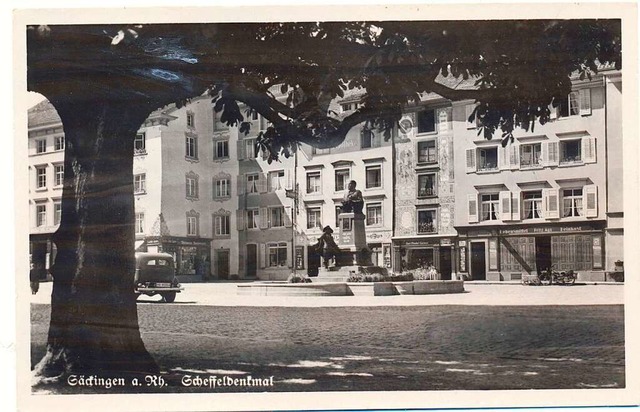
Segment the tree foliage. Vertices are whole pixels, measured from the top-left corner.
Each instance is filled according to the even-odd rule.
[[[87,100],[125,86],[160,101],[181,103],[208,90],[223,122],[247,132],[249,125],[238,102],[245,104],[268,120],[271,126],[261,135],[259,144],[270,150],[274,160],[280,154],[288,155],[296,142],[304,142],[320,148],[336,146],[341,142],[349,129],[363,122],[385,131],[387,138],[407,105],[418,103],[423,94],[433,92],[451,100],[471,99],[478,103],[474,116],[481,120],[484,136],[490,140],[498,131],[506,142],[516,128],[533,130],[536,120],[544,124],[550,117],[549,104],[557,105],[571,91],[570,75],[591,76],[604,64],[621,67],[621,29],[619,20],[502,20],[498,21],[409,21],[282,23],[233,23],[215,24],[42,26],[29,28],[29,87],[36,92],[63,88],[74,82],[83,82]],[[346,116],[335,113],[333,102],[353,90],[366,91],[361,108]]]

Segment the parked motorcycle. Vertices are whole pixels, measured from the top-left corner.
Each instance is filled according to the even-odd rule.
[[[549,285],[553,284],[564,285],[569,285],[574,284],[577,278],[577,273],[572,270],[566,271],[560,271],[554,270],[552,266],[541,271],[538,275],[539,280],[541,285]]]

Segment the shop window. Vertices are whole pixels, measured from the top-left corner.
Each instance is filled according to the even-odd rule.
[[[312,208],[307,208],[307,229],[322,229],[322,224],[321,207],[314,207]]]
[[[524,214],[523,219],[537,219],[543,217],[542,204],[542,191],[535,191],[531,192],[527,192],[523,193],[523,212]]]
[[[417,146],[418,158],[418,163],[437,163],[437,157],[436,140],[429,140],[427,141],[418,142]]]
[[[583,216],[583,189],[564,189],[563,192],[563,217],[574,217]]]
[[[425,234],[436,233],[437,229],[436,210],[419,210],[417,218],[417,230],[418,234]]]
[[[425,110],[417,113],[418,133],[431,133],[436,131],[435,127],[436,121],[435,116],[435,112],[432,108],[431,110]]]
[[[433,196],[437,196],[436,187],[436,173],[430,173],[428,174],[422,174],[418,175],[418,191],[417,196],[420,198]]]
[[[268,244],[268,258],[269,256],[268,265],[270,267],[285,267],[287,264],[287,246],[286,242],[281,242],[279,243],[274,243]]]
[[[383,222],[382,211],[382,203],[370,203],[366,205],[366,222],[367,226],[381,226]]]
[[[524,144],[520,146],[520,166],[523,168],[541,166],[542,164],[542,143],[535,143],[533,144]]]
[[[350,173],[349,169],[339,169],[335,170],[335,191],[337,192],[346,190],[347,188],[348,183],[350,179]]]
[[[490,148],[484,148],[478,149],[478,170],[483,171],[489,170],[493,170],[497,169],[498,165],[498,147],[492,147]]]
[[[377,188],[381,188],[382,184],[381,165],[377,165],[373,166],[366,166],[366,189]]]
[[[321,173],[318,171],[314,172],[308,172],[306,177],[307,187],[307,194],[317,194],[321,193]]]
[[[481,195],[481,217],[483,221],[494,221],[500,219],[499,206],[499,194],[495,193],[496,194],[487,194]]]

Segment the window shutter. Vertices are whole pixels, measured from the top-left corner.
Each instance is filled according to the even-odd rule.
[[[294,187],[294,177],[295,171],[291,169],[286,169],[285,172],[285,189],[292,190]]]
[[[499,192],[500,210],[500,216],[503,221],[507,221],[511,220],[511,194],[508,190]]]
[[[519,145],[514,143],[512,143],[507,147],[509,147],[509,151],[510,159],[509,161],[511,170],[512,169],[519,169],[520,165],[520,160]]]
[[[260,208],[259,216],[260,218],[260,227],[261,229],[265,229],[269,227],[269,223],[268,218],[269,218],[268,213],[268,208]]]
[[[475,109],[476,105],[474,104],[467,104],[465,107],[466,111],[465,118],[466,128],[469,129],[475,129],[477,124],[475,117],[471,122],[469,119]]]
[[[519,191],[515,191],[511,193],[511,208],[512,220],[516,221],[521,220],[520,212],[521,192]]]
[[[476,149],[474,148],[472,149],[466,149],[466,172],[468,173],[475,172],[476,170]]]
[[[293,262],[292,255],[293,257],[292,248],[292,243],[291,241],[287,241],[286,243],[287,257],[287,265],[289,268],[293,267]]]
[[[238,176],[237,183],[237,192],[238,196],[242,195],[245,193],[246,181],[246,175],[242,174]]]
[[[585,210],[585,217],[598,217],[597,196],[597,185],[587,185],[583,187],[583,203]]]
[[[258,185],[258,189],[259,193],[266,193],[267,191],[267,175],[262,173],[259,173]]]
[[[544,209],[543,212],[543,216],[547,219],[559,219],[559,195],[557,189],[545,189],[542,191],[543,199],[543,205]]]
[[[582,157],[584,163],[596,163],[596,141],[594,137],[583,137],[581,141],[581,145]]]
[[[236,212],[236,218],[237,218],[236,222],[237,226],[237,230],[240,231],[245,230],[245,213],[247,213],[243,210],[239,209]]]
[[[586,116],[591,115],[591,89],[579,89],[580,109],[580,116]]]
[[[549,105],[550,115],[550,120],[554,120],[558,118],[558,109],[560,108],[554,107],[553,108],[553,104],[551,104]]]
[[[477,195],[473,194],[469,195],[467,195],[468,205],[468,222],[470,223],[474,223],[478,222],[478,199]]]
[[[508,170],[511,168],[509,152],[509,148],[500,146],[498,148],[498,157],[499,169],[502,170]]]
[[[543,161],[546,166],[557,166],[559,163],[559,142],[544,142],[543,145]]]
[[[245,149],[245,144],[244,140],[238,139],[237,144],[237,152],[238,160],[244,160],[246,156]]]
[[[264,243],[260,243],[259,248],[260,255],[259,258],[260,262],[260,266],[261,268],[265,268],[266,266],[266,255],[267,251],[266,250],[266,246]]]
[[[287,206],[285,207],[284,208],[285,215],[284,217],[284,221],[285,227],[292,227],[292,207],[288,206]]]

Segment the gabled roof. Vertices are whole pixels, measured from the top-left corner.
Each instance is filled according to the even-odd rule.
[[[48,100],[45,100],[32,107],[28,111],[28,127],[33,128],[44,125],[60,123],[61,120],[56,110],[53,106]]]

